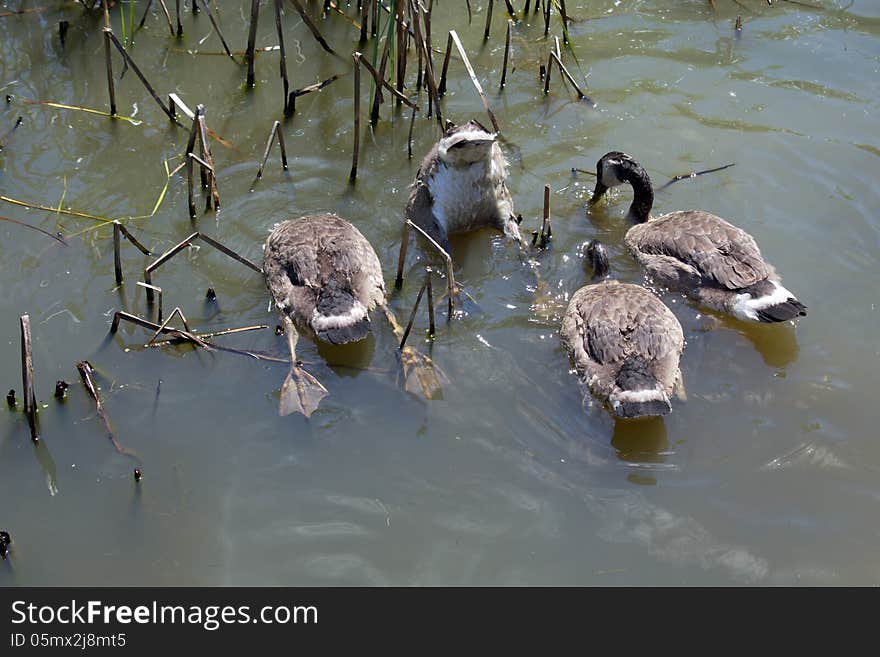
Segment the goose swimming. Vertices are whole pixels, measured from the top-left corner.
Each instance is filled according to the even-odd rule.
[[[405,211],[405,217],[421,228],[450,255],[451,251],[448,234],[465,232],[484,227],[494,227],[520,243],[521,237],[511,195],[507,187],[507,162],[497,142],[496,136],[474,119],[460,125],[448,127],[443,136],[432,148],[422,162],[411,187]]]
[[[380,306],[397,335],[402,331],[387,305],[384,280],[379,259],[370,243],[354,225],[334,214],[321,213],[284,221],[275,226],[264,245],[264,271],[267,285],[276,306],[281,311],[291,356],[291,369],[282,387],[279,411],[282,416],[298,411],[308,417],[328,393],[324,386],[302,368],[296,359],[295,348],[298,338],[297,328],[311,332],[320,340],[335,344],[344,344],[364,339],[371,331],[370,311]],[[407,345],[400,355],[406,370],[419,370],[426,375],[425,381],[432,381],[433,362]],[[433,382],[440,388],[435,376]]]
[[[636,160],[623,152],[608,152],[597,163],[597,180],[590,205],[599,200],[609,188],[627,183],[631,185],[634,196],[626,217],[637,223],[627,231],[624,241],[631,254],[658,282],[680,290],[704,306],[746,321],[761,322],[783,322],[806,314],[806,307],[781,282],[773,267],[764,260],[752,235],[721,218],[703,210],[676,211],[655,218],[650,214],[654,198],[652,185],[647,172]]]
[[[652,292],[640,286],[621,283],[615,280],[604,280],[584,286],[574,293],[563,317],[560,333],[562,343],[570,355],[580,379],[599,400],[610,405],[612,413],[620,419],[666,415],[671,411],[670,397],[674,392],[683,390],[679,361],[684,345],[683,329],[677,319],[665,304]],[[608,270],[608,261],[604,246],[594,240],[588,244],[586,254],[593,268],[595,278],[604,277]]]

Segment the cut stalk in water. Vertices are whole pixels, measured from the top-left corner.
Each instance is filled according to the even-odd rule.
[[[116,105],[115,91],[112,67],[109,27],[109,16],[107,4],[107,0],[103,0],[104,18],[104,36],[106,71],[107,75],[108,89],[110,104],[110,115],[115,116],[117,112]]]
[[[138,241],[118,220],[113,220],[113,227],[114,255],[114,266],[115,270],[116,284],[119,285],[123,282],[123,276],[121,264],[121,237],[123,236],[139,250],[145,255],[151,255],[151,251]]]
[[[330,47],[320,32],[303,7],[299,0],[290,0],[300,15],[303,21],[314,37],[322,47],[326,51],[332,54],[336,54],[334,50]]]
[[[438,89],[438,94],[441,96],[445,95],[447,75],[453,41],[451,33],[448,36],[446,49],[441,72],[441,77]]]
[[[372,76],[377,86],[385,88],[401,102],[415,110],[420,110],[419,106],[414,103],[404,95],[400,93],[382,76],[381,71],[377,72],[365,57],[360,53],[353,53],[356,58]]]
[[[509,19],[507,23],[506,35],[504,53],[502,75],[500,84],[500,88],[504,88],[506,81],[508,61],[509,61],[510,46],[512,26],[513,22]]]
[[[168,105],[170,110],[175,117],[177,108],[181,110],[186,117],[190,120],[194,120],[194,113],[188,107],[179,97],[178,95],[172,92],[168,96]]]
[[[407,218],[406,223],[424,237],[440,254],[446,262],[447,278],[448,310],[449,319],[453,317],[454,303],[454,297],[456,293],[456,288],[453,270],[453,264],[451,256],[429,235],[422,229]]]
[[[410,225],[409,221],[405,220],[402,227],[401,240],[395,284],[395,288],[399,290],[402,286],[403,280],[403,271],[408,248]]]
[[[279,42],[280,55],[279,66],[279,71],[283,86],[283,110],[284,116],[288,116],[292,114],[288,107],[289,83],[286,62],[286,55],[284,43],[282,24],[282,0],[274,0],[274,11],[276,30]]]
[[[411,113],[411,117],[408,136],[408,159],[412,159],[413,154],[412,145],[412,141],[415,118],[416,109],[414,107]]]
[[[270,132],[264,152],[263,157],[256,176],[257,180],[262,178],[263,171],[268,158],[271,147],[277,134],[281,156],[281,163],[284,170],[288,169],[287,157],[281,129],[280,122],[276,120]]]
[[[198,237],[204,242],[215,249],[237,261],[259,274],[263,273],[261,267],[233,250],[203,233],[199,233]]]
[[[544,0],[544,37],[548,36],[549,32],[549,27],[551,10],[552,0]]]
[[[150,290],[158,296],[157,321],[161,322],[163,319],[163,292],[161,287],[155,286],[137,280],[136,285]]]
[[[287,105],[287,115],[294,115],[296,108],[296,98],[317,91],[321,90],[344,75],[346,74],[337,74],[321,82],[306,86],[300,89],[293,90],[289,93]]]
[[[362,0],[360,4],[360,28],[359,43],[362,45],[366,43],[367,37],[369,18],[369,12],[372,3],[377,0]]]
[[[350,182],[354,182],[357,177],[360,135],[360,63],[362,59],[362,54],[356,51],[353,55],[355,64],[354,75],[354,126],[353,130],[354,136],[354,140],[352,160],[352,164],[349,178]],[[362,1],[367,2],[367,0]]]
[[[92,374],[94,370],[93,366],[87,361],[80,361],[76,366],[85,387],[89,395],[95,403],[97,413],[104,425],[110,440],[115,450],[119,453],[139,460],[138,456],[133,452],[121,446],[116,438],[108,417],[105,410],[100,396],[92,378]]]
[[[254,51],[259,12],[259,0],[251,0],[250,26],[246,54],[247,68],[248,66],[246,84],[248,88],[252,88],[255,84],[254,57]]]
[[[145,87],[166,115],[174,122],[179,124],[171,111],[159,97],[152,86],[137,66],[121,43],[109,28],[104,28],[105,34],[108,34],[110,39],[126,61],[141,81]]]
[[[422,285],[418,293],[407,324],[404,330],[400,342],[399,347],[400,351],[404,349],[406,341],[407,340],[412,328],[416,314],[422,298],[427,286],[427,279]]]
[[[490,106],[487,98],[479,82],[465,50],[455,30],[449,31],[453,39],[473,84],[477,91],[483,103],[485,109],[492,123],[495,132],[500,133],[501,131],[494,113]]]
[[[596,103],[580,89],[575,80],[556,53],[551,53],[551,58],[554,59],[560,71],[566,80],[571,84],[578,96],[578,99],[585,101],[594,107],[596,107]]]
[[[548,58],[548,63],[544,71],[544,86],[543,91],[546,96],[550,90],[550,83],[554,53],[551,52]]]
[[[493,0],[489,0],[488,4],[487,15],[484,32],[484,41],[488,40],[490,36],[491,21],[493,12]]]
[[[220,202],[219,193],[217,185],[216,170],[208,138],[204,107],[201,113],[197,117],[199,128],[201,156],[209,167],[210,172],[209,179],[210,191],[209,198],[206,202],[206,210],[211,209],[211,204],[213,201],[213,210],[219,210],[220,206]]]
[[[426,276],[427,298],[429,321],[429,335],[432,339],[435,335],[435,315],[433,298],[432,279],[432,269],[428,266],[426,269]]]
[[[385,71],[389,55],[390,43],[390,39],[386,39],[384,45],[378,72],[375,71],[372,66],[367,66],[374,78],[375,82],[375,92],[373,96],[373,101],[370,113],[370,125],[375,127],[378,122],[379,116],[379,108],[381,103],[385,101],[382,92],[382,87],[385,82]],[[366,61],[362,59],[362,64]],[[394,88],[389,85],[392,90]]]
[[[516,20],[516,13],[511,0],[504,0],[507,12],[510,18]]]
[[[199,237],[199,232],[194,232],[182,241],[172,247],[160,256],[152,263],[145,268],[144,273],[144,278],[145,282],[151,285],[153,284],[152,277],[152,272],[169,260],[182,250],[191,245],[194,240]],[[152,304],[154,296],[151,289],[147,287],[146,292],[147,302]]]
[[[34,369],[33,365],[30,321],[28,313],[20,316],[22,381],[24,402],[24,410],[29,426],[31,438],[33,442],[39,441],[36,413],[37,407],[34,389]]]
[[[234,60],[234,58],[229,48],[222,32],[213,14],[209,5],[203,0],[193,0],[193,8],[195,13],[198,2],[202,3],[214,30],[220,39],[227,56]]]
[[[185,332],[192,335],[191,329],[186,318],[179,307],[175,307],[169,315],[168,318],[163,321],[159,320],[161,323],[159,327],[147,342],[145,346],[150,346],[163,331],[174,317],[179,316],[184,326]],[[200,346],[206,346],[203,342]]]
[[[419,13],[414,0],[409,0],[413,16],[413,20],[415,31],[415,37],[417,46],[423,55],[425,70],[425,78],[436,112],[437,121],[439,126],[443,125],[440,101],[440,97],[438,91],[431,58],[421,31]],[[430,104],[429,111],[428,116],[430,116]]]
[[[177,35],[178,37],[182,37],[183,33],[183,29],[181,21],[180,12],[180,8],[181,0],[176,0],[176,13]]]
[[[551,190],[549,185],[544,185],[543,202],[543,218],[539,244],[539,248],[544,249],[547,245],[551,236],[550,203],[550,194]]]

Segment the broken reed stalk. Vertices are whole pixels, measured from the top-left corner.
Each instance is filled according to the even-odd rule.
[[[144,346],[150,346],[163,331],[175,316],[179,316],[184,326],[186,333],[193,334],[186,318],[179,307],[175,307],[169,315],[164,321],[161,320],[159,327]],[[199,346],[205,346],[202,340]]]
[[[504,88],[506,82],[507,70],[509,58],[512,27],[513,21],[508,19],[507,24],[503,63],[502,75],[499,87]]]
[[[214,30],[217,34],[221,41],[226,54],[234,61],[234,58],[219,26],[208,3],[204,0],[193,0],[193,10],[196,11],[198,2],[202,3],[212,25]]]
[[[76,366],[85,387],[88,393],[92,398],[96,405],[96,412],[103,422],[109,438],[115,449],[119,453],[135,458],[138,458],[134,453],[120,445],[115,436],[102,402],[101,398],[93,381],[92,376],[94,369],[92,365],[87,361],[80,361]]]
[[[153,284],[152,277],[153,272],[185,248],[191,245],[196,239],[200,239],[217,250],[232,258],[258,273],[263,274],[262,269],[257,265],[248,259],[242,256],[223,244],[204,234],[196,231],[180,242],[169,249],[160,256],[152,263],[145,268],[144,273],[144,280],[149,286],[145,286],[147,293],[147,299],[148,303],[152,303],[153,299],[153,294],[150,288]]]
[[[250,23],[248,40],[246,54],[245,56],[248,68],[247,73],[246,86],[250,88],[254,87],[255,81],[254,60],[254,52],[259,12],[259,0],[251,0],[251,4]]]
[[[176,0],[176,13],[177,35],[178,37],[182,37],[183,33],[183,29],[180,16],[180,8],[181,0]]]
[[[486,22],[484,32],[484,41],[488,40],[490,36],[491,21],[493,12],[493,0],[489,0],[488,5]]]
[[[496,118],[490,106],[487,98],[479,82],[472,66],[468,58],[465,50],[455,30],[449,31],[453,39],[470,77],[472,82],[478,93],[483,103],[485,109],[492,123],[494,129],[496,133],[502,133]]]
[[[24,403],[24,410],[29,426],[32,441],[39,442],[36,420],[37,407],[34,389],[34,370],[33,366],[30,321],[28,313],[20,316],[22,384]]]
[[[551,52],[548,58],[548,63],[544,72],[544,86],[543,91],[544,95],[549,94],[551,73],[552,72],[553,56],[555,53]]]
[[[277,36],[278,36],[280,53],[279,70],[283,85],[283,112],[284,116],[288,116],[293,113],[288,107],[289,83],[286,62],[286,55],[283,36],[282,21],[281,15],[282,11],[282,0],[274,0],[274,13]]]
[[[121,264],[121,237],[123,236],[145,255],[151,255],[151,251],[138,241],[118,220],[113,220],[113,227],[114,255],[114,264],[116,283],[119,286],[123,281],[123,276]]]
[[[371,7],[371,2],[376,0],[361,0],[360,7],[360,27],[359,44],[363,45],[367,40],[367,35],[369,19],[369,11]]]
[[[504,0],[507,12],[510,18],[516,20],[516,13],[511,0]]]
[[[110,28],[105,27],[104,30],[117,49],[141,81],[165,114],[174,122],[178,123],[173,113],[164,103],[159,97],[152,86],[137,66]]]
[[[287,115],[289,116],[294,114],[296,109],[296,98],[317,91],[321,90],[344,75],[346,74],[337,74],[321,82],[291,91],[288,96],[287,109]]]
[[[370,113],[370,125],[374,126],[378,123],[379,115],[379,108],[381,103],[385,101],[382,92],[382,87],[385,80],[385,72],[389,55],[390,43],[390,39],[386,39],[380,61],[378,73],[376,73],[372,66],[367,66],[375,80],[375,92],[373,96],[373,102]],[[389,83],[389,88],[393,89]]]
[[[114,82],[113,77],[110,41],[110,36],[108,32],[110,28],[107,0],[103,0],[104,18],[104,33],[105,55],[108,88],[110,103],[110,112],[111,116],[115,116],[117,112],[116,103]]]
[[[254,326],[237,327],[213,332],[203,333],[193,333],[193,336],[203,339],[228,335],[257,330],[269,329],[268,325],[252,325]],[[155,341],[149,346],[154,347],[160,347],[189,341],[187,338],[175,337],[164,340]]]
[[[220,345],[201,339],[209,334],[193,334],[183,330],[167,326],[160,332],[174,336],[166,342],[153,343],[151,347],[183,341],[189,342],[210,351],[214,350],[223,351],[248,356],[255,359],[264,361],[289,364],[290,359],[283,359],[255,352]],[[160,329],[160,325],[123,311],[117,311],[111,324],[110,333],[114,335],[117,331],[121,320],[152,330]],[[248,329],[233,329],[228,332],[235,332]],[[218,336],[226,332],[218,332]]]
[[[416,109],[412,108],[411,117],[408,136],[408,159],[412,159],[413,154],[412,147],[412,141]]]
[[[523,10],[523,17],[525,20],[528,16],[529,11],[530,7],[530,1],[532,0],[525,0],[525,2]]]
[[[384,87],[402,103],[415,110],[420,110],[419,106],[414,103],[403,94],[398,92],[389,81],[385,80],[381,70],[378,72],[362,54],[357,52],[352,54],[367,70],[373,78],[377,86]]]
[[[336,54],[334,50],[330,47],[308,14],[303,7],[299,0],[290,0],[300,15],[303,21],[314,37],[322,47],[326,51],[331,54]]]
[[[677,175],[656,190],[656,192],[660,192],[674,183],[681,180],[693,178],[709,173],[717,172],[735,166],[735,162],[722,166],[700,171],[692,172],[688,174]],[[585,172],[589,174],[593,172]]]
[[[398,349],[403,350],[407,339],[411,331],[418,308],[427,286],[427,279],[422,285],[418,293],[407,324],[405,328]]]
[[[158,295],[157,321],[161,322],[163,318],[163,295],[162,288],[157,286],[151,285],[137,280],[136,285],[150,290]]]
[[[441,74],[440,83],[438,89],[438,94],[441,96],[445,95],[446,89],[446,82],[448,69],[453,41],[451,33],[448,36],[446,49]]]
[[[456,287],[454,278],[452,258],[434,239],[418,226],[407,218],[406,223],[427,239],[430,244],[437,250],[446,261],[447,279],[448,307],[449,320],[453,317],[454,303],[453,299]]]
[[[550,58],[551,64],[554,59],[561,73],[567,81],[571,84],[578,96],[578,100],[584,100],[594,107],[597,106],[595,102],[581,90],[574,78],[562,62],[557,53],[551,52]],[[549,62],[547,76],[548,81],[545,85],[545,93],[547,93],[549,82],[549,70],[551,67]]]
[[[421,30],[419,17],[419,13],[414,0],[409,0],[413,17],[417,47],[423,55],[425,71],[425,78],[436,112],[436,117],[439,127],[443,125],[440,102],[440,98],[434,74],[432,61],[423,36]],[[431,107],[429,101],[429,117]]]
[[[288,166],[285,146],[281,129],[280,122],[276,120],[273,125],[266,145],[263,157],[256,176],[258,180],[262,178],[263,171],[269,155],[270,149],[277,134],[281,155],[282,169],[287,170]]]
[[[551,10],[552,0],[544,0],[544,37],[548,36],[549,32],[549,27]]]
[[[353,56],[355,64],[354,75],[354,140],[352,160],[352,164],[349,178],[350,182],[354,182],[357,177],[360,135],[360,63],[363,58],[359,52],[354,52]],[[365,3],[369,0],[361,0]]]
[[[408,248],[410,225],[409,220],[405,220],[402,227],[401,240],[401,244],[399,252],[398,264],[395,282],[395,289],[401,289],[403,281],[403,272]]]
[[[432,271],[430,267],[426,267],[426,276],[427,298],[429,321],[429,335],[432,339],[435,335],[435,317],[433,300],[432,279]]]
[[[213,202],[213,210],[220,210],[220,201],[214,162],[210,148],[208,137],[204,107],[200,106],[203,110],[197,116],[199,128],[201,156],[210,168],[209,182],[210,192],[206,201],[206,211],[211,209]]]
[[[197,213],[195,205],[193,175],[193,154],[187,151],[186,156],[187,190],[188,188],[188,211],[190,219],[193,220],[197,218]]]
[[[396,90],[402,94],[405,84],[405,76],[407,59],[406,52],[406,47],[408,36],[405,31],[405,22],[401,12],[397,12],[395,16],[395,29],[396,75]],[[401,100],[397,97],[397,107],[401,105]]]
[[[173,37],[175,34],[170,14],[166,5],[165,0],[159,0],[162,10],[167,22],[171,36]],[[146,10],[144,16],[141,21],[141,27],[143,27],[144,21],[146,17]]]
[[[539,244],[539,248],[544,249],[547,245],[551,236],[550,203],[550,194],[551,190],[549,185],[544,185],[543,202],[543,218]]]

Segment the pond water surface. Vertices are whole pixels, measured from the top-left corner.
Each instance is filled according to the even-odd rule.
[[[66,235],[66,245],[6,220],[0,226],[0,385],[21,395],[19,315],[31,315],[41,441],[33,446],[21,410],[0,409],[0,527],[14,536],[10,559],[0,567],[0,585],[404,585],[573,584],[600,585],[859,585],[880,583],[880,406],[877,394],[880,225],[876,179],[880,163],[880,4],[873,0],[793,2],[669,0],[569,0],[571,46],[562,58],[598,106],[576,101],[555,73],[546,97],[538,73],[551,48],[538,13],[514,25],[508,85],[498,92],[504,44],[504,7],[495,3],[491,40],[481,41],[487,4],[476,0],[470,26],[463,3],[434,2],[433,42],[442,49],[448,28],[457,29],[498,117],[511,165],[510,188],[529,232],[540,224],[543,184],[552,186],[553,241],[548,251],[523,253],[489,230],[454,239],[456,276],[469,295],[462,315],[449,323],[440,302],[436,340],[429,342],[422,309],[410,340],[433,357],[449,379],[441,400],[421,401],[397,384],[394,336],[377,314],[374,336],[354,347],[332,348],[301,339],[298,355],[331,392],[311,419],[276,414],[285,365],[185,347],[143,348],[151,332],[129,325],[107,336],[114,311],[150,314],[138,281],[150,259],[123,244],[124,285],[114,286],[112,230],[91,220],[0,202],[0,215]],[[42,11],[0,17],[0,89],[14,97],[0,108],[0,136],[24,118],[0,150],[0,195],[118,219],[157,254],[199,229],[259,263],[267,230],[284,218],[327,209],[350,219],[376,247],[391,290],[407,187],[438,133],[435,121],[420,116],[414,124],[412,161],[406,156],[409,115],[384,104],[376,131],[363,137],[358,182],[348,185],[353,130],[351,52],[359,48],[357,30],[338,14],[321,20],[318,2],[309,8],[338,58],[319,48],[289,3],[283,21],[292,88],[347,74],[322,91],[298,98],[295,115],[282,123],[291,166],[283,173],[274,149],[262,180],[251,188],[272,121],[282,118],[277,51],[257,54],[255,90],[244,89],[245,67],[224,57],[206,14],[183,14],[184,38],[172,38],[156,2],[130,53],[163,98],[174,91],[191,107],[206,105],[208,126],[230,144],[213,143],[222,210],[188,220],[185,176],[174,174],[156,213],[148,217],[186,145],[187,130],[173,127],[133,74],[114,60],[119,110],[141,124],[27,102],[37,100],[108,109],[100,12],[85,12],[79,4],[46,0]],[[583,174],[608,150],[625,150],[643,163],[658,186],[674,176],[735,162],[732,168],[674,184],[656,195],[655,212],[701,207],[746,228],[810,311],[798,325],[754,326],[708,316],[676,294],[662,294],[684,327],[687,344],[682,360],[687,395],[664,420],[619,423],[581,394],[557,333],[567,298],[590,278],[578,246],[596,236],[607,244],[615,278],[643,283],[643,275],[623,247],[628,188],[586,213],[593,177]],[[167,311],[179,305],[196,331],[266,323],[270,329],[215,339],[226,345],[286,357],[262,277],[203,244],[173,259],[156,273]],[[461,61],[453,57],[443,115],[455,121],[488,120]],[[139,461],[115,452],[74,368],[84,358],[95,366],[106,409],[118,439]],[[412,243],[403,287],[389,302],[406,319],[431,254]],[[217,2],[224,35],[235,52],[247,43],[249,1]],[[257,46],[277,44],[271,3],[263,3]],[[72,383],[65,402],[51,397],[57,378]],[[56,33],[62,19],[70,24],[63,46]],[[112,12],[113,31],[121,35],[118,5]],[[370,87],[363,76],[364,118]],[[549,35],[562,35],[554,14]],[[8,0],[0,14],[21,8]]]

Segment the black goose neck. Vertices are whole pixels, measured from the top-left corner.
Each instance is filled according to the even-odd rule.
[[[642,166],[633,161],[624,166],[621,172],[621,180],[629,182],[633,190],[633,199],[628,214],[635,222],[642,223],[648,220],[653,205],[654,195],[650,177]]]

